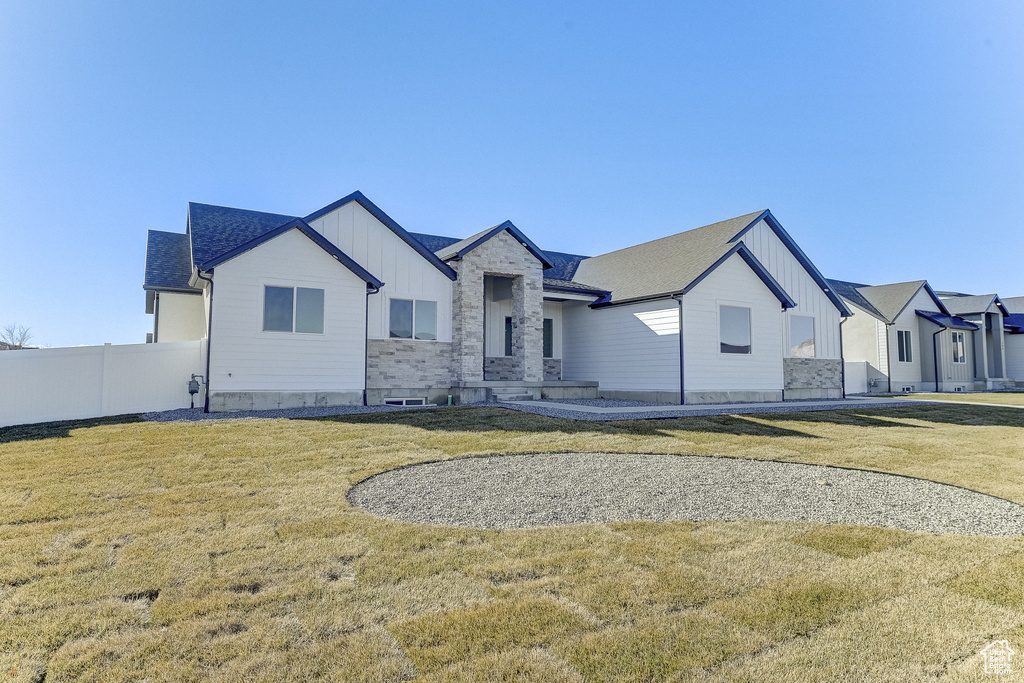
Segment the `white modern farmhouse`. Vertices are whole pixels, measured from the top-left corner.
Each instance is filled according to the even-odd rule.
[[[692,403],[841,397],[842,391],[840,320],[851,313],[771,213],[761,211],[595,257],[543,251],[509,221],[464,239],[408,232],[358,191],[313,213],[300,217],[190,203],[185,234],[149,231],[145,277],[146,311],[154,314],[153,342],[207,339],[207,408],[218,411],[311,405],[470,402],[514,397],[620,397]]]

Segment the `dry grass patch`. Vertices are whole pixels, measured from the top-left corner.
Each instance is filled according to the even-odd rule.
[[[502,601],[472,608],[452,611],[442,615],[428,615],[394,623],[389,628],[417,666],[426,670],[438,668],[469,658],[499,652],[515,646],[530,647],[549,645],[555,641],[587,631],[597,626],[596,621],[551,599],[521,599]]]
[[[900,530],[846,525],[830,525],[802,535],[794,539],[795,543],[820,550],[845,558],[853,558],[899,546],[910,541],[910,535]]]
[[[609,680],[921,680],[937,675],[972,680],[977,650],[998,637],[1024,648],[1023,539],[940,537],[886,530],[789,522],[625,523],[525,530],[455,529],[382,520],[350,506],[345,495],[353,483],[387,468],[442,459],[508,452],[633,452],[750,457],[881,470],[944,481],[1024,502],[1024,412],[988,407],[922,405],[890,410],[718,417],[585,424],[499,409],[449,409],[307,420],[254,420],[162,425],[121,419],[0,429],[0,672],[12,680],[260,680],[443,681],[476,680],[594,681]],[[896,653],[920,643],[904,669]]]

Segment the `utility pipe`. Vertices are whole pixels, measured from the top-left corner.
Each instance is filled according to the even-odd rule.
[[[934,361],[936,392],[940,392],[939,383],[940,385],[939,364],[939,357],[937,347],[937,335],[944,331],[948,330],[949,328],[944,326],[934,333],[933,334],[933,351]]]
[[[684,321],[683,294],[670,297],[678,302],[679,306],[679,375],[680,397],[680,405],[685,405],[685,384],[684,361]]]
[[[210,385],[211,377],[210,373],[212,349],[212,319],[213,303],[214,285],[212,277],[205,277],[201,271],[197,270],[197,274],[198,278],[208,282],[210,290],[207,335],[206,383],[204,401],[204,413],[209,413],[210,399]],[[214,272],[211,269],[210,274]]]
[[[840,350],[841,372],[841,393],[842,399],[846,400],[845,383],[845,355],[843,352],[843,325],[848,319],[848,317],[844,316],[840,319],[839,336]]]

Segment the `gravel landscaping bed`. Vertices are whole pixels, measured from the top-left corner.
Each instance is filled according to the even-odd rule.
[[[142,418],[146,420],[165,422],[218,420],[252,418],[282,418],[323,417],[336,415],[400,411],[405,410],[423,410],[423,407],[377,405],[371,406],[304,407],[300,408],[251,411],[224,412],[204,413],[202,408],[169,410],[157,412],[143,413]]]
[[[619,521],[734,520],[746,519],[804,521],[897,528],[913,532],[995,536],[1024,535],[1024,506],[963,488],[890,474],[813,465],[699,456],[564,453],[468,458],[411,466],[377,474],[356,485],[349,493],[351,503],[382,517],[418,523],[481,528],[524,528]]]
[[[540,402],[522,402],[508,403],[482,402],[461,405],[476,407],[504,408],[551,417],[590,421],[605,421],[672,418],[724,414],[744,414],[894,407],[906,407],[910,402],[905,400],[851,401],[841,405],[827,404],[817,401],[797,401],[768,404],[740,404],[682,407],[671,404],[662,404],[631,400],[613,399],[545,399]],[[143,413],[142,419],[165,422],[258,418],[283,418],[322,417],[338,415],[402,411],[406,410],[445,409],[449,406],[403,406],[376,405],[362,406],[310,407],[271,410],[205,413],[199,408]],[[646,407],[650,410],[618,413],[612,412],[597,413],[573,410],[573,405],[603,408],[633,408]],[[564,408],[544,404],[563,404]],[[927,401],[914,401],[917,406]]]

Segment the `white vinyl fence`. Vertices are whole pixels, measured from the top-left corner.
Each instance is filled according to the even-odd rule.
[[[205,373],[205,340],[152,344],[112,345],[6,351],[0,352],[0,427],[18,424],[105,416],[189,407],[188,381],[193,373],[201,375]],[[197,396],[197,406],[203,399],[202,388]]]

